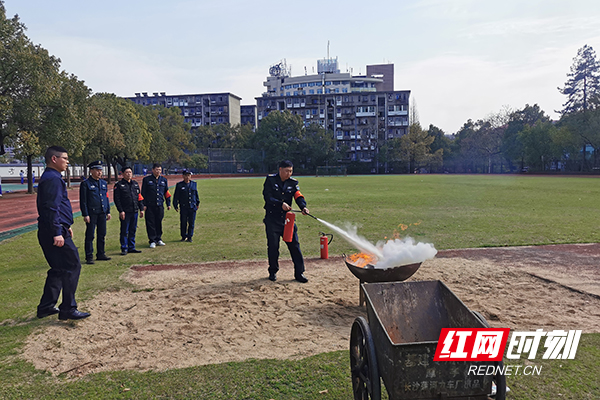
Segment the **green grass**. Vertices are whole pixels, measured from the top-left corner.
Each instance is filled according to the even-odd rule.
[[[421,175],[399,176],[300,177],[300,188],[313,215],[338,225],[349,223],[359,226],[359,234],[374,242],[391,236],[400,224],[411,225],[403,234],[433,243],[437,249],[538,244],[600,242],[600,186],[597,178],[556,177]],[[48,321],[35,319],[35,308],[42,292],[47,267],[34,231],[0,242],[0,333],[0,398],[187,398],[198,392],[197,398],[236,399],[276,399],[351,398],[347,352],[330,353],[295,362],[267,360],[176,370],[160,373],[117,372],[90,375],[80,379],[53,378],[17,357],[25,338]],[[148,250],[144,222],[140,221],[137,238],[142,254],[120,257],[118,238],[119,223],[116,217],[108,223],[107,252],[114,260],[83,266],[77,300],[83,303],[101,291],[116,290],[130,286],[118,278],[133,264],[189,263],[229,259],[266,259],[266,242],[263,223],[262,177],[242,179],[215,179],[198,181],[201,201],[193,244],[179,242],[178,214],[171,210],[166,212],[163,237],[168,246],[153,250]],[[572,370],[556,369],[551,362],[542,375],[554,385],[544,385],[538,377],[509,380],[515,399],[555,398],[556,390],[580,394],[570,398],[600,398],[598,384],[583,378],[589,376],[600,376],[597,358],[582,357],[584,343],[598,343],[600,335],[584,335]],[[297,221],[302,249],[305,257],[317,257],[319,253],[319,232],[327,228],[311,218],[298,215]],[[337,236],[330,246],[330,255],[356,251]],[[82,219],[77,217],[74,227],[76,245],[82,250],[84,226]],[[326,388],[329,393],[319,395]]]

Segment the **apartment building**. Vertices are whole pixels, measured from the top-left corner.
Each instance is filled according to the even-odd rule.
[[[247,124],[251,125],[253,130],[255,131],[257,127],[257,105],[241,105],[241,125],[247,125]]]
[[[349,72],[341,73],[338,67],[338,59],[330,59],[317,60],[317,74],[292,77],[284,62],[270,67],[269,75],[264,83],[267,91],[257,98],[257,118],[259,122],[271,112],[288,110],[293,114],[301,116],[306,126],[312,123],[316,123],[334,132],[336,143],[336,149],[344,151],[347,156],[346,161],[372,162],[380,147],[386,140],[402,136],[407,133],[409,124],[409,106],[410,90],[394,91],[394,75],[393,64],[373,65],[367,66],[367,73],[363,75],[353,75]]]
[[[147,92],[135,93],[135,97],[126,98],[134,102],[145,106],[160,105],[167,107],[179,107],[186,122],[191,123],[192,127],[207,126],[227,123],[232,125],[241,124],[241,109],[240,102],[241,98],[231,93],[190,94],[172,95],[168,95],[164,92],[156,92],[149,96]]]

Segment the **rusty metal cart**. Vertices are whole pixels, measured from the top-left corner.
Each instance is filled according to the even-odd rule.
[[[469,310],[442,281],[417,281],[411,282],[367,283],[361,285],[366,297],[368,323],[364,317],[357,317],[352,326],[350,344],[350,360],[354,400],[379,400],[381,396],[381,376],[390,400],[409,399],[450,399],[487,400],[493,392],[492,385],[496,388],[495,398],[501,400],[505,399],[506,385],[505,376],[501,374],[480,376],[468,374],[468,367],[474,365],[488,365],[501,366],[501,362],[463,362],[451,361],[433,362],[438,339],[442,328],[484,328],[490,326],[481,314]]]

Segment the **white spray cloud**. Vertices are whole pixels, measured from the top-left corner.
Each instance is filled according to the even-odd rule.
[[[434,258],[437,252],[433,244],[420,242],[416,243],[414,239],[410,237],[407,237],[403,239],[388,240],[387,242],[378,242],[377,247],[381,248],[383,256],[374,267],[384,269],[388,268],[422,262],[426,260]]]
[[[316,219],[337,233],[347,241],[363,252],[375,255],[379,259],[374,268],[385,269],[405,265],[423,262],[423,261],[434,258],[437,252],[433,244],[428,243],[416,242],[413,238],[397,239],[378,242],[376,246],[370,242],[365,238],[357,234],[357,226],[348,225],[345,230],[319,218]]]

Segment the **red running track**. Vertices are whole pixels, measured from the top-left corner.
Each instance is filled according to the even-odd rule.
[[[32,225],[37,223],[38,214],[36,204],[37,194],[28,194],[24,192],[14,192],[5,194],[0,199],[0,233],[2,233]],[[72,207],[74,213],[80,211],[79,200],[79,186],[74,186],[68,189],[68,194]],[[170,187],[181,181],[181,176],[166,176]],[[109,196],[111,203],[113,200],[113,191],[109,189]],[[136,180],[141,183],[142,177],[135,177]],[[109,188],[112,188],[113,184],[109,184]]]

